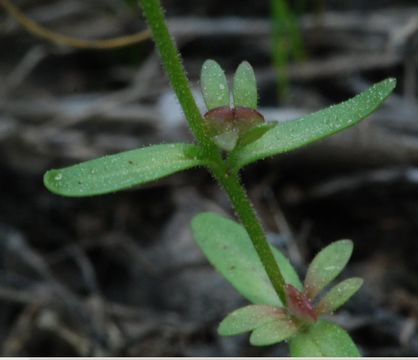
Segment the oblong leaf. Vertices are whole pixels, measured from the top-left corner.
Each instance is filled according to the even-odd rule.
[[[364,281],[360,278],[350,278],[341,282],[333,287],[321,300],[315,308],[316,315],[330,314],[336,310],[349,300],[360,288]]]
[[[290,339],[289,343],[290,351],[290,355],[294,357],[357,357],[361,356],[356,346],[347,332],[339,326],[333,323],[322,320],[308,327],[308,329],[300,332]]]
[[[64,196],[79,197],[105,194],[125,189],[155,180],[182,170],[205,164],[205,160],[201,159],[199,147],[191,144],[162,144],[141,148],[99,158],[61,169],[51,170],[44,174],[44,185],[52,192]]]
[[[257,87],[255,76],[252,66],[246,61],[243,61],[238,67],[235,73],[233,83],[233,87],[234,107],[244,107],[249,108],[256,109],[258,100]]]
[[[202,94],[206,105],[208,110],[224,106],[230,106],[230,96],[229,89],[226,77],[223,70],[216,61],[212,60],[206,60],[202,66],[201,75],[201,84]]]
[[[396,86],[396,79],[387,79],[374,85],[369,89],[350,99],[337,105],[331,106],[325,109],[305,116],[296,120],[279,123],[273,128],[267,132],[258,140],[244,147],[232,155],[229,162],[235,171],[246,165],[261,159],[289,151],[322,139],[350,127],[354,125],[368,116],[377,109],[390,94]]]
[[[312,300],[343,270],[352,254],[353,248],[353,244],[351,240],[340,240],[330,244],[319,252],[313,259],[308,268],[304,283],[305,295]]]
[[[298,331],[298,327],[295,322],[288,318],[286,319],[281,319],[272,321],[264,324],[256,328],[252,333],[250,337],[250,343],[255,346],[265,346],[274,344],[285,340],[289,338],[294,335]]]
[[[282,308],[279,308],[268,305],[249,305],[242,308],[238,309],[227,315],[218,326],[218,334],[222,336],[231,336],[241,334],[252,330],[268,322],[282,318],[286,316]]]
[[[192,222],[192,231],[195,240],[212,265],[232,284],[239,293],[251,302],[255,304],[264,304],[276,306],[281,306],[282,304],[271,284],[261,262],[258,257],[246,231],[242,226],[233,221],[214,213],[203,213],[196,216]],[[272,247],[273,253],[277,261],[286,282],[290,283],[299,289],[303,288],[297,274],[289,262],[277,249]]]

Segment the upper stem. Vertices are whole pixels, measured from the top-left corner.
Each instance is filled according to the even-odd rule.
[[[163,65],[173,88],[177,96],[186,118],[193,133],[200,144],[212,155],[218,150],[206,133],[201,114],[192,94],[184,67],[174,41],[169,32],[164,16],[163,10],[159,0],[140,0],[144,15],[150,28],[156,45],[159,51]]]
[[[191,129],[197,140],[201,144],[206,155],[211,161],[210,169],[228,195],[238,215],[246,230],[274,288],[283,304],[287,304],[284,289],[285,284],[284,280],[261,225],[243,187],[240,183],[237,173],[230,174],[221,155],[219,150],[208,135],[201,115],[190,89],[189,83],[177,49],[168,29],[159,0],[140,0],[144,14],[152,33],[153,38],[160,53],[163,65],[181,105]]]

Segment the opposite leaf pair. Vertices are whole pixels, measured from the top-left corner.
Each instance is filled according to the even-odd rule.
[[[208,110],[204,116],[204,122],[208,133],[217,146],[221,149],[229,152],[233,150],[244,146],[258,139],[268,130],[272,128],[275,124],[268,124],[264,122],[264,117],[256,110],[258,101],[257,88],[255,76],[252,66],[246,61],[242,62],[238,67],[235,73],[233,81],[233,93],[234,106],[231,107],[228,83],[225,75],[218,63],[213,60],[206,60],[202,67],[201,76],[201,80],[202,94]]]
[[[45,186],[52,192],[64,196],[78,197],[89,196],[111,193],[154,181],[174,173],[198,166],[207,166],[210,161],[209,157],[199,145],[177,143],[154,145],[141,148],[88,161],[65,168],[47,171],[44,177]],[[246,165],[267,157],[287,152],[324,138],[354,125],[378,108],[394,89],[396,83],[394,79],[387,79],[375,85],[358,95],[344,102],[295,120],[273,124],[264,123],[255,127],[237,142],[236,146],[227,159],[228,166],[233,173]],[[230,148],[231,140],[227,138],[218,138],[218,147],[223,141],[224,147]],[[250,101],[240,100],[240,104],[250,105]],[[243,79],[249,75],[242,75]],[[215,89],[213,83],[210,88]],[[249,98],[254,99],[252,94]]]
[[[230,107],[230,93],[227,80],[223,70],[217,62],[209,59],[204,62],[201,73],[201,84],[203,97],[208,110],[210,110],[221,107]],[[256,109],[258,101],[257,87],[255,75],[251,65],[247,61],[243,61],[238,67],[234,75],[233,84],[233,93],[234,107],[242,107]]]

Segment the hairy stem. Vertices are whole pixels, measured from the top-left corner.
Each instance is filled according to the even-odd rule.
[[[247,232],[274,288],[284,305],[286,301],[284,290],[284,280],[259,221],[243,187],[240,182],[237,173],[230,174],[218,149],[206,132],[202,117],[191,92],[188,80],[177,49],[166,24],[163,11],[159,0],[139,0],[162,60],[163,65],[185,114],[186,118],[193,133],[205,151],[212,164],[210,169],[227,194]]]
[[[261,224],[242,184],[237,173],[229,174],[226,172],[213,169],[213,173],[226,192],[242,224],[246,230],[272,284],[282,303],[286,306],[285,285],[285,281],[272,252],[271,248]]]
[[[208,151],[212,158],[215,153],[219,153],[216,147],[206,133],[201,114],[192,94],[183,64],[182,64],[180,55],[177,49],[173,39],[170,34],[164,17],[164,13],[159,0],[140,0],[141,6],[156,45],[159,51],[163,65],[184,112],[185,116],[194,135],[200,144]]]

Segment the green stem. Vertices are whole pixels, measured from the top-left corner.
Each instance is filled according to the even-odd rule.
[[[202,117],[191,92],[188,80],[178,52],[174,42],[168,30],[161,5],[159,0],[139,0],[162,60],[163,65],[185,114],[186,118],[193,133],[202,146],[212,165],[210,169],[219,182],[225,190],[248,234],[274,288],[284,305],[286,301],[284,287],[285,283],[264,232],[244,189],[240,182],[237,173],[230,174],[220,154],[219,150],[207,134],[205,128]]]
[[[286,305],[285,285],[285,281],[272,252],[271,248],[261,224],[242,184],[237,173],[228,174],[228,171],[212,169],[215,176],[218,181],[222,186],[227,194],[240,220],[247,232],[258,255],[275,290],[283,304]]]
[[[159,0],[140,0],[141,6],[156,45],[159,51],[163,65],[184,112],[185,116],[194,135],[200,144],[212,155],[216,152],[219,152],[216,147],[206,133],[201,114],[192,94],[186,74],[180,56],[173,39],[170,34],[164,17],[164,13]]]

